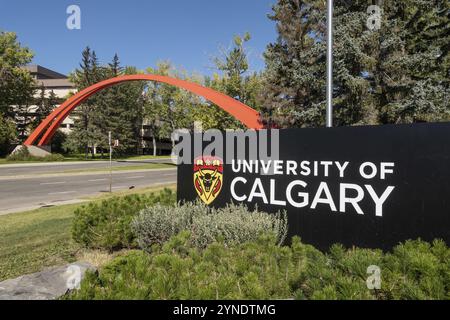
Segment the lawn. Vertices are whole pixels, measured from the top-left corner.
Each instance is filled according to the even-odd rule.
[[[63,161],[71,162],[82,161],[105,161],[109,160],[108,154],[103,158],[98,154],[96,158],[92,158],[89,156],[86,160],[84,154],[77,154],[75,155],[65,155]],[[133,156],[113,157],[113,161],[120,160],[146,160],[159,159],[170,158],[170,156],[158,156],[144,155],[139,156]],[[0,158],[0,165],[7,164],[33,163],[41,163],[41,161],[9,161],[5,158]],[[52,161],[47,161],[50,162]]]
[[[47,208],[41,208],[36,210],[0,216],[0,281],[22,275],[39,271],[46,267],[66,264],[86,257],[97,258],[105,254],[98,252],[90,252],[83,249],[71,239],[70,229],[75,209],[84,204],[72,204]],[[162,189],[162,187],[133,190],[115,193],[113,196],[135,193],[149,193]],[[111,197],[111,195],[103,195],[89,200],[98,201]]]
[[[101,155],[97,155],[94,159],[89,155],[87,159],[86,159],[84,154],[75,154],[73,155],[65,155],[65,161],[102,161],[109,160],[109,154],[105,154],[104,158],[101,158]],[[157,159],[170,158],[170,154],[169,156],[158,156],[146,155],[142,155],[136,156],[138,155],[124,156],[117,156],[113,154],[113,160],[146,160]]]
[[[121,171],[140,170],[159,169],[163,169],[176,168],[176,166],[172,164],[156,163],[147,163],[149,164],[144,164],[124,166],[112,166],[112,171]],[[101,168],[81,169],[76,169],[61,171],[64,173],[69,173],[92,172],[106,172],[110,171],[109,166],[106,166]]]

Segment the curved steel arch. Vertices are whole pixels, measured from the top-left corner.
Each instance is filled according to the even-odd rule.
[[[209,88],[203,87],[197,84],[186,81],[165,76],[140,74],[138,75],[131,75],[121,76],[103,81],[93,85],[79,92],[67,100],[52,112],[35,130],[24,143],[24,145],[32,145],[41,137],[37,146],[47,145],[50,141],[65,118],[80,104],[92,95],[105,88],[119,83],[131,81],[153,81],[160,82],[175,86],[186,90],[203,97],[217,105],[224,110],[251,129],[262,129],[263,127],[259,113],[250,107],[226,95]]]

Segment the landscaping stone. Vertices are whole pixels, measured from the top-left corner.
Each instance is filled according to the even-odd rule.
[[[89,270],[95,271],[97,269],[90,264],[83,262],[77,262],[69,265],[51,268],[37,273],[21,276],[17,278],[0,282],[0,300],[49,300],[56,299],[73,289],[79,288],[80,283],[83,278],[86,271]]]

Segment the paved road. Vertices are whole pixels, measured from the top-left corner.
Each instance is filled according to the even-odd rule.
[[[0,168],[0,214],[4,214],[31,209],[44,206],[48,206],[65,203],[75,202],[82,198],[89,196],[105,193],[109,190],[109,174],[98,172],[88,172],[75,175],[66,173],[55,176],[45,175],[62,171],[59,165],[49,165],[45,166],[33,167],[45,171],[43,175],[30,176],[30,172],[33,172],[28,165],[17,168]],[[170,168],[168,169],[159,169],[132,171],[119,171],[113,172],[113,191],[126,190],[133,187],[135,188],[168,184],[172,184],[176,182],[176,168]],[[81,165],[83,169],[100,166],[101,164],[93,163],[89,163],[88,168],[85,164]],[[70,166],[70,170],[79,163],[72,166],[68,165],[64,165],[66,171]],[[25,178],[17,176],[26,176]]]
[[[86,161],[84,162],[58,162],[21,164],[6,164],[0,165],[0,177],[9,176],[15,176],[35,174],[40,174],[53,173],[78,170],[97,169],[105,168],[105,171],[109,170],[109,161]],[[161,159],[121,161],[113,161],[112,164],[115,167],[130,166],[134,166],[152,163],[172,163],[170,158],[159,158]]]

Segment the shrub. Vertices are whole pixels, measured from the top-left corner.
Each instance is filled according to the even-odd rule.
[[[338,245],[333,246],[326,256],[326,260],[317,260],[306,269],[301,284],[302,290],[296,293],[298,298],[325,299],[379,299],[383,300],[398,299],[450,299],[450,250],[443,241],[436,240],[431,244],[418,240],[410,240],[395,247],[392,252],[383,254],[381,250],[365,249],[358,248],[347,250]],[[381,289],[368,290],[366,284],[368,276],[366,268],[371,265],[379,266],[381,273]]]
[[[154,246],[152,252],[134,251],[115,259],[97,273],[91,273],[82,281],[80,290],[67,295],[64,299],[283,299],[295,297],[299,299],[450,299],[450,266],[449,262],[450,250],[443,241],[436,241],[431,244],[418,240],[405,242],[394,248],[393,252],[384,254],[380,250],[356,249],[347,250],[337,244],[326,255],[311,246],[301,243],[299,237],[294,237],[290,246],[278,246],[273,235],[260,235],[257,240],[234,246],[227,246],[222,242],[213,243],[202,249],[193,246],[189,232],[182,232],[161,246]],[[380,267],[382,281],[380,290],[371,290],[366,287],[367,267],[373,264]]]
[[[142,209],[148,206],[158,203],[162,203],[168,205],[176,203],[176,195],[171,189],[165,189],[158,193],[152,193],[148,195],[131,195],[119,197],[115,197],[96,203],[90,203],[76,210],[72,226],[72,236],[75,241],[89,248],[112,250],[127,248],[133,248],[137,246],[134,235],[131,229],[131,222],[134,216]]]
[[[270,214],[256,210],[250,211],[243,205],[230,205],[221,209],[211,209],[203,214],[197,214],[193,216],[191,228],[191,241],[198,247],[205,247],[209,244],[221,239],[227,245],[232,245],[257,240],[260,235],[264,233],[271,233],[275,234],[277,243],[281,244],[285,239],[287,231],[287,217],[285,212],[274,214]]]
[[[143,209],[133,220],[132,225],[132,229],[136,236],[138,242],[141,248],[148,250],[155,244],[162,244],[170,238],[183,230],[189,230],[192,223],[193,216],[197,214],[201,215],[206,214],[209,210],[206,206],[189,203],[183,204],[185,205],[166,206],[159,204]]]
[[[381,293],[388,299],[450,299],[450,250],[442,240],[436,240],[431,244],[424,241],[408,241],[395,247],[393,252],[387,255],[384,260],[383,275],[384,281],[390,284],[382,287]]]
[[[192,244],[200,248],[206,247],[210,243],[220,240],[227,245],[233,245],[257,239],[262,233],[275,233],[278,243],[282,242],[286,236],[287,226],[286,213],[270,214],[258,211],[250,211],[242,205],[229,205],[225,208],[215,209],[198,202],[192,203],[179,204],[174,207],[168,207],[161,205],[157,205],[143,209],[133,221],[132,226],[141,248],[149,251],[154,244],[161,244],[184,229],[190,231]]]
[[[7,157],[7,161],[40,161],[44,162],[57,161],[62,161],[65,159],[63,155],[55,153],[53,153],[43,157],[32,156],[27,148],[28,147],[23,146],[23,147]]]
[[[136,250],[114,260],[97,274],[91,273],[82,281],[81,289],[65,298],[72,299],[253,299],[282,299],[291,296],[291,291],[288,281],[290,276],[294,276],[302,270],[292,263],[291,250],[276,246],[274,237],[261,235],[257,241],[230,247],[225,246],[222,242],[209,245],[206,249],[200,249],[192,246],[189,233],[185,231],[173,238],[161,247],[155,248],[151,254]]]

